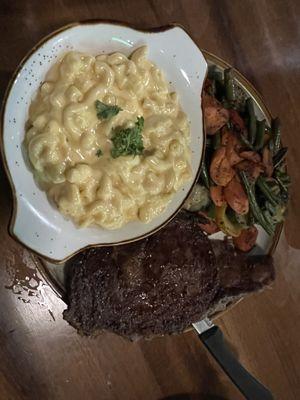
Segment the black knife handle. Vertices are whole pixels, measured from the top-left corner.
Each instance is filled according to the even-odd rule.
[[[198,336],[212,355],[217,361],[223,369],[224,371],[238,388],[247,400],[273,400],[273,397],[270,391],[259,382],[241,365],[232,353],[224,341],[222,331],[216,326],[214,326]]]

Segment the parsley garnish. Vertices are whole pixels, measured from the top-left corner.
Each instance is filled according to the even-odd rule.
[[[101,149],[98,149],[96,153],[94,154],[98,157],[99,157],[103,155],[103,153]]]
[[[97,113],[98,120],[99,119],[108,119],[118,114],[118,113],[123,110],[119,107],[115,105],[113,106],[105,104],[98,100],[95,101],[95,106]]]
[[[111,150],[111,154],[114,159],[121,156],[132,155],[141,155],[144,149],[142,135],[141,133],[143,129],[144,125],[144,117],[138,117],[137,120],[132,128],[126,128],[124,129],[120,128],[114,130],[112,139],[111,140],[114,146]]]

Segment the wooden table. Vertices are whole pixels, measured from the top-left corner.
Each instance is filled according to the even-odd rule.
[[[2,97],[10,75],[26,52],[42,37],[60,26],[76,20],[96,18],[107,18],[130,22],[140,27],[154,27],[177,21],[187,28],[199,46],[222,57],[246,75],[262,94],[274,115],[280,115],[283,125],[283,141],[289,148],[289,168],[293,178],[293,188],[288,219],[276,253],[277,279],[272,289],[248,298],[217,321],[243,364],[272,390],[277,400],[300,399],[300,350],[299,346],[300,328],[300,189],[300,138],[299,134],[300,120],[300,2],[295,0],[251,1],[134,0],[130,1],[112,0],[101,1],[67,0],[47,1],[29,0],[20,1],[0,0],[0,46],[1,50],[0,85]],[[120,399],[124,400],[199,399],[241,399],[242,397],[203,347],[193,332],[175,336],[131,343],[112,334],[104,334],[96,339],[81,338],[61,317],[65,306],[38,275],[29,253],[7,235],[7,225],[11,207],[11,197],[8,183],[1,169],[0,228],[1,235],[0,302],[0,399]]]

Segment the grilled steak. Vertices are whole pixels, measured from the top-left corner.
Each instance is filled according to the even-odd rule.
[[[127,245],[88,250],[74,257],[68,264],[68,308],[64,313],[64,318],[81,333],[89,335],[101,330],[106,329],[133,339],[142,336],[180,332],[192,323],[219,308],[223,304],[246,293],[260,289],[274,279],[274,271],[271,256],[249,257],[236,251],[227,241],[212,241],[199,229],[198,222],[181,214],[160,231],[146,239]]]

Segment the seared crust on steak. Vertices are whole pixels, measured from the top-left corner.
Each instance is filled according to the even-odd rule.
[[[185,213],[181,213],[159,232],[146,239],[127,245],[94,249],[86,251],[73,258],[68,265],[68,308],[64,313],[64,318],[81,333],[90,335],[105,329],[134,339],[140,337],[181,332],[193,322],[199,320],[225,303],[246,293],[259,290],[274,280],[274,269],[271,256],[250,257],[242,253],[238,253],[228,241],[212,241],[200,230],[198,222],[192,218],[187,218]]]

